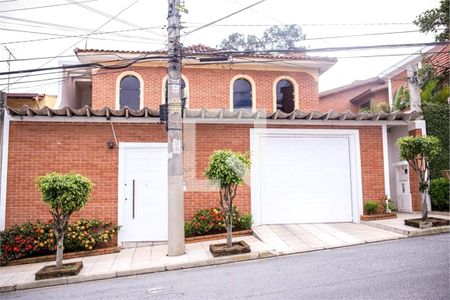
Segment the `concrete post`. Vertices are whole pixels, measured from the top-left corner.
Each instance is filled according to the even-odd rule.
[[[183,186],[184,182],[183,177],[183,146],[182,131],[183,127],[182,120],[181,91],[181,56],[180,31],[180,13],[178,9],[180,2],[179,0],[168,0],[168,70],[168,116],[167,120],[168,150],[168,256],[176,256],[185,254],[184,233],[184,191]]]
[[[412,65],[408,65],[407,69],[408,87],[409,92],[410,96],[410,108],[411,110],[420,112],[421,110],[420,86],[419,88],[418,84],[418,79],[417,68],[416,68]]]

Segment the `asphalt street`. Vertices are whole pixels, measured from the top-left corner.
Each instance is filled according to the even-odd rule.
[[[0,294],[0,299],[250,299],[409,299],[450,299],[450,234],[445,234],[362,245],[238,263],[120,278],[54,287]]]

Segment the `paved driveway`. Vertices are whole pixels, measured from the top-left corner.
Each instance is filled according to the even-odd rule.
[[[256,236],[259,238],[270,248],[280,253],[285,254],[340,247],[365,243],[403,238],[407,237],[401,234],[372,227],[364,224],[346,223],[322,223],[320,224],[303,224],[259,225],[252,228]]]

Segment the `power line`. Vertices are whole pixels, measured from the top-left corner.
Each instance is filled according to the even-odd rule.
[[[275,49],[267,50],[245,51],[239,51],[219,50],[209,54],[246,54],[277,53],[284,53],[301,52],[299,53],[308,52],[329,52],[338,51],[361,50],[377,49],[392,48],[417,47],[424,46],[434,46],[447,45],[447,42],[426,42],[422,43],[418,43],[396,44],[384,44],[380,45],[358,46],[330,47],[322,48],[304,48],[289,50],[279,50]]]
[[[143,30],[141,26],[135,24],[119,18],[116,18],[109,14],[91,7],[87,5],[82,4],[73,0],[66,0],[67,2],[75,4],[78,6],[95,13],[104,16],[108,18],[112,18],[116,21],[129,26]],[[145,30],[148,32],[152,34],[156,35],[160,37],[165,37],[165,35],[158,33],[154,33],[156,32],[149,30]]]
[[[316,37],[310,38],[306,38],[300,41],[322,40],[325,39],[338,39],[342,38],[359,37],[368,36],[387,35],[400,34],[409,33],[413,33],[420,32],[420,30],[409,30],[407,31],[400,31],[386,32],[370,33],[358,34],[348,35],[334,36]]]
[[[104,23],[98,27],[93,31],[90,34],[92,34],[96,32],[105,26],[112,21],[121,14],[139,1],[140,0],[137,0],[132,3],[120,11],[114,16],[109,19]],[[84,37],[78,41],[74,44],[69,47],[58,54],[57,55],[57,56],[50,59],[40,66],[39,68],[41,68],[46,65],[52,61],[58,56],[63,54],[70,49],[75,46],[80,42],[87,38],[89,35],[89,33],[86,37]],[[21,79],[19,79],[12,83],[12,85],[19,83]],[[25,76],[21,78],[24,78],[28,75],[23,75]]]
[[[252,9],[250,10],[260,15],[277,22],[284,25],[285,23],[282,21],[277,19],[272,16],[266,14],[255,9]],[[245,6],[233,0],[228,0],[228,1],[238,5],[242,7]]]
[[[32,24],[33,25],[21,24],[17,24],[23,26],[29,26],[36,27],[36,24],[47,26],[43,28],[49,28],[56,30],[61,30],[68,31],[66,30],[74,31],[72,30],[81,31],[91,32],[94,30],[89,28],[78,27],[54,23],[40,21],[28,19],[6,16],[0,16],[0,18],[10,20]],[[139,29],[140,28],[129,29],[125,29],[117,32],[127,32],[143,30],[147,29],[163,27],[163,25],[153,25],[155,26]],[[122,37],[140,38],[145,39],[145,37],[132,35],[118,34],[114,34],[114,35]]]
[[[331,48],[316,48],[304,49],[295,52],[302,53],[303,52],[323,52],[332,51],[355,50],[362,50],[382,48],[412,47],[421,46],[430,46],[445,45],[445,42],[434,42],[432,43],[397,44],[374,45],[370,46],[333,47]],[[1,72],[0,75],[7,75],[47,71],[52,70],[92,67],[95,68],[106,68],[107,66],[97,63],[89,63],[85,64],[79,64],[75,65],[54,67],[19,70],[8,72]],[[228,54],[238,58],[249,58],[244,55],[249,54],[274,53],[281,53],[294,52],[296,51],[288,50],[278,50],[253,51],[218,51],[198,53],[199,56],[206,55]],[[127,67],[137,62],[141,61],[157,59],[164,59],[168,57],[166,55],[154,56],[148,56],[152,53],[148,53],[133,60],[128,59],[109,61],[110,62],[119,62],[117,61],[128,62]],[[363,57],[373,57],[382,56],[384,55],[369,55]],[[298,60],[295,58],[286,58],[285,61],[293,60],[292,61]],[[392,54],[392,56],[403,55],[409,55],[407,54]],[[280,57],[273,60],[280,62]],[[185,58],[196,58],[191,55]],[[445,52],[447,51],[442,51],[437,53]],[[344,58],[351,58],[349,57],[341,57]]]
[[[381,22],[377,23],[308,23],[286,24],[282,26],[292,26],[297,25],[302,27],[315,26],[394,26],[415,25],[411,22]],[[280,26],[280,24],[215,24],[210,26],[219,27],[265,27]],[[186,22],[186,24],[194,24],[199,25],[204,23],[194,22]]]
[[[38,9],[54,7],[70,5],[77,4],[75,3],[59,3],[61,4],[56,4],[40,6],[30,7],[21,8],[17,8],[13,9],[5,10],[0,11],[0,13],[11,12],[29,10]],[[97,0],[83,0],[76,3],[81,3],[99,1]]]
[[[16,32],[30,33],[35,34],[55,36],[53,37],[24,40],[6,42],[0,43],[0,45],[4,45],[24,43],[35,42],[63,39],[70,38],[85,37],[89,34],[70,35],[58,34],[56,33],[40,32],[24,30],[0,28],[0,30]],[[99,40],[122,41],[141,43],[147,42],[152,43],[149,41],[158,41],[159,45],[163,40],[158,40],[141,38],[146,41],[140,41],[125,39],[127,40],[121,39],[104,38],[96,37],[91,37],[98,35],[107,35],[118,32],[123,32],[124,30],[115,30],[117,31],[104,32],[100,32],[88,35],[90,38]],[[149,28],[151,27],[146,27]],[[133,29],[136,30],[138,29]]]
[[[412,53],[410,52],[408,53],[402,53],[380,54],[369,55],[349,56],[337,56],[333,58],[342,59],[368,58],[386,57],[405,56],[419,54],[416,52]],[[62,73],[65,71],[63,67],[61,70],[42,73],[37,73],[28,75],[28,77],[39,76],[58,74]],[[265,63],[280,62],[280,59],[269,60],[271,61],[252,60],[248,59],[247,62],[255,63]],[[421,53],[424,55],[429,55],[433,54],[446,53],[446,51],[433,51],[431,52]],[[189,63],[185,65],[205,65],[205,63]],[[86,70],[94,68],[98,68],[96,67],[88,67],[78,68],[81,70]],[[246,62],[227,62],[225,63],[237,64],[246,63]],[[20,74],[19,76],[15,76],[9,77],[12,79],[23,77]],[[286,59],[285,62],[292,61],[298,61],[295,59]],[[7,79],[5,78],[0,78],[0,81]],[[110,53],[105,55],[111,55]],[[101,53],[97,55],[102,55]],[[239,58],[242,59],[242,57]],[[293,65],[295,64],[290,64]]]
[[[86,78],[84,74],[79,76],[67,76],[54,78],[40,79],[31,81],[23,82],[21,83],[36,82],[40,82],[44,81],[55,80],[55,82],[25,87],[14,87],[11,89],[24,89],[43,86],[51,85],[57,83],[66,81],[72,78]],[[254,60],[247,58],[245,62],[232,62],[229,64],[247,64],[252,63],[259,64],[263,63],[264,64],[270,64],[273,62],[280,62],[279,60],[266,61]],[[89,75],[91,76],[99,76],[123,72],[123,67],[118,70],[107,70],[107,72],[100,72]],[[417,54],[417,52],[413,53],[394,54],[380,55],[375,55],[363,56],[369,58],[369,57],[390,56],[396,56]],[[445,53],[448,51],[435,51],[431,52],[422,53],[425,55],[436,54],[441,53]],[[40,76],[48,74],[58,74],[63,72],[65,70],[61,70],[61,71],[45,73],[46,74],[35,74],[36,76]],[[281,62],[291,66],[298,66],[288,61],[295,61],[295,59],[291,59]],[[362,56],[355,56],[353,57],[337,57],[340,58],[358,58]],[[90,69],[95,67],[89,67],[87,68],[80,68],[80,70]],[[193,62],[193,64],[186,64],[189,65],[200,65]],[[0,85],[5,85],[3,84],[0,83]]]
[[[267,0],[261,0],[259,1],[254,3],[234,12],[229,14],[225,16],[210,22],[196,28],[183,34],[182,36],[186,36],[200,30],[212,25],[221,21],[237,14],[241,12],[251,8],[262,3],[266,1]]]

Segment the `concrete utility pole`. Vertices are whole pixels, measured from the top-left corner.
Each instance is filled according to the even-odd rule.
[[[421,111],[421,106],[420,89],[418,81],[418,72],[417,67],[416,67],[412,65],[408,65],[407,68],[407,72],[408,88],[410,96],[410,109],[414,111]]]
[[[184,233],[184,189],[183,170],[182,127],[183,129],[182,118],[181,87],[181,55],[180,32],[180,0],[168,0],[168,83],[168,115],[167,119],[168,153],[168,256],[176,256],[185,254]]]

